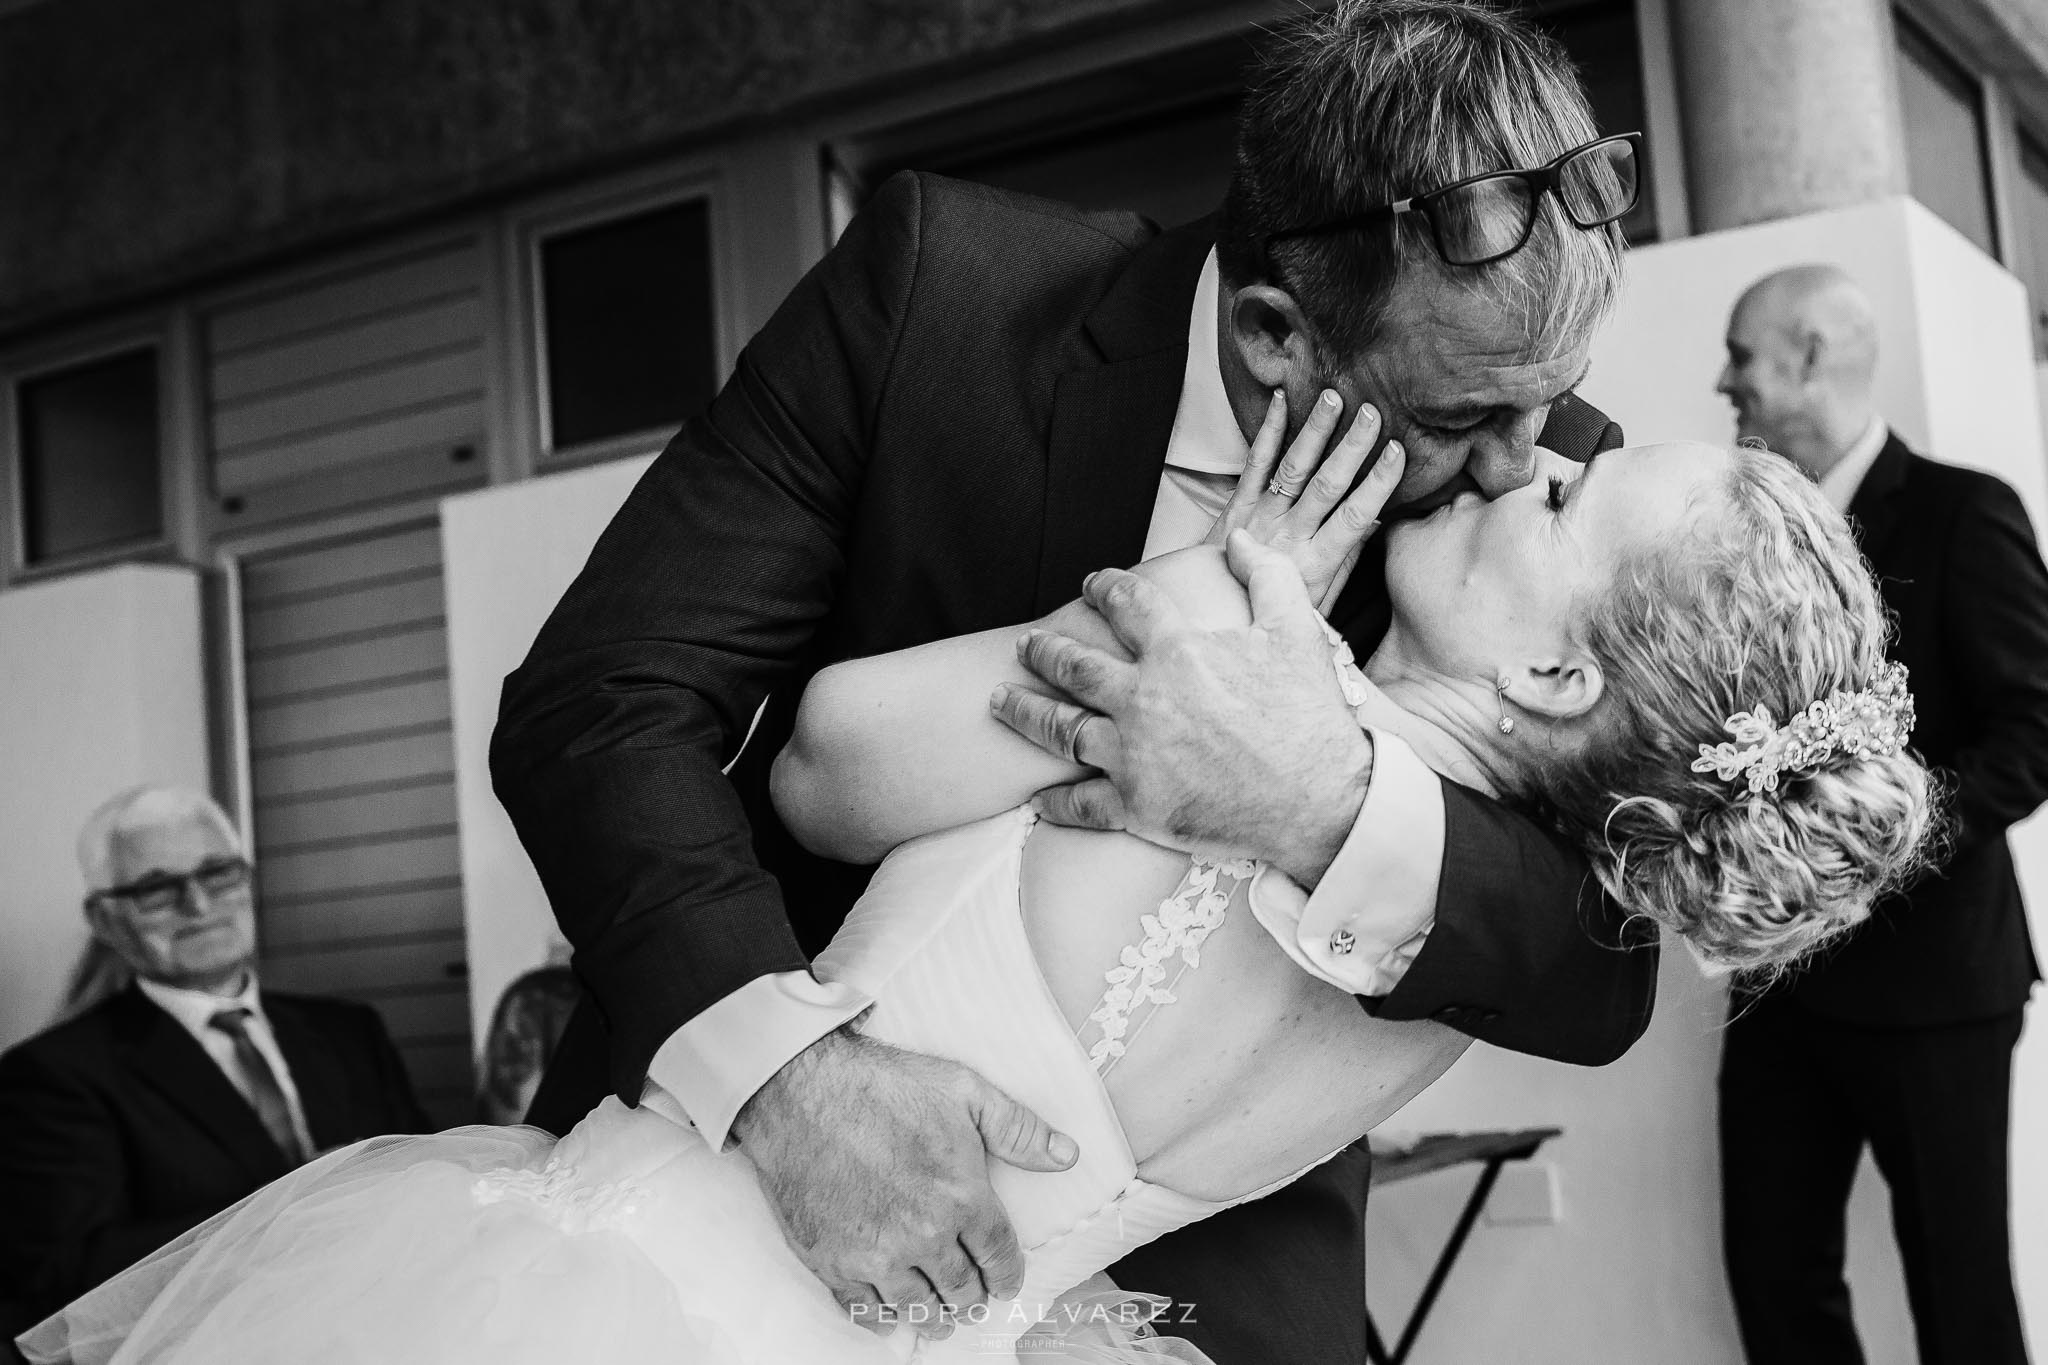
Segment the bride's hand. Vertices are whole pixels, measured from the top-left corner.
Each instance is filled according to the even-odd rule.
[[[1326,389],[1283,458],[1279,450],[1288,424],[1285,393],[1276,389],[1234,494],[1205,539],[1212,544],[1225,544],[1231,531],[1241,529],[1287,556],[1300,572],[1319,611],[1327,613],[1344,586],[1368,538],[1378,530],[1380,513],[1400,480],[1405,454],[1399,442],[1391,442],[1354,490],[1352,483],[1380,435],[1380,416],[1370,404],[1361,404],[1347,432],[1325,459],[1324,449],[1341,416],[1341,399]]]

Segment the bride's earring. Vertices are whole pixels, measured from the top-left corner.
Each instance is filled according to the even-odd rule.
[[[1496,682],[1497,699],[1501,711],[1498,727],[1501,733],[1505,735],[1513,733],[1515,722],[1505,711],[1505,693],[1512,681],[1508,676],[1502,675]]]

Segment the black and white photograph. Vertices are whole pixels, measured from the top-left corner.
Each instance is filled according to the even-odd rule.
[[[2023,1365],[2048,1342],[2048,1043],[2032,1010],[2048,919],[2048,4],[2032,0],[0,0],[0,1057],[0,1365]]]

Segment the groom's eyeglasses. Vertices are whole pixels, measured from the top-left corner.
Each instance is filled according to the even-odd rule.
[[[1543,194],[1553,194],[1570,222],[1583,231],[1615,224],[1635,207],[1641,190],[1638,171],[1640,132],[1632,132],[1604,138],[1570,149],[1543,167],[1484,172],[1436,189],[1358,213],[1277,231],[1263,239],[1266,247],[1280,240],[1362,227],[1410,213],[1421,215],[1440,259],[1454,266],[1478,266],[1501,260],[1520,250],[1529,240]]]

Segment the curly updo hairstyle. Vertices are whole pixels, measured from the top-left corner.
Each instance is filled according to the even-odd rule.
[[[1538,785],[1562,825],[1588,849],[1597,878],[1621,906],[1675,930],[1709,963],[1766,979],[1867,917],[1874,901],[1920,869],[1937,819],[1935,779],[1911,753],[1858,757],[1839,751],[1811,773],[1783,773],[1777,791],[1751,794],[1746,783],[1691,770],[1700,745],[1725,741],[1730,716],[1764,707],[1778,724],[1837,691],[1864,689],[1885,658],[1889,624],[1875,584],[1845,521],[1789,461],[1758,448],[1737,448],[1720,494],[1723,515],[1699,517],[1686,533],[1631,552],[1605,591],[1582,604],[1581,639],[1605,671],[1607,720],[1583,755],[1540,776]]]

